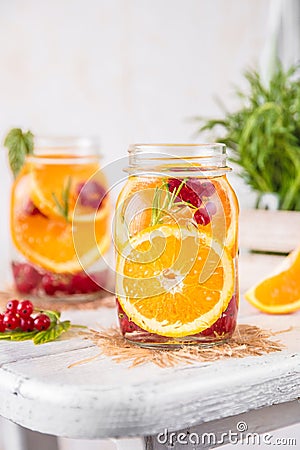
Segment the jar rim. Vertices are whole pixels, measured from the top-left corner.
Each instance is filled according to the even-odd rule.
[[[137,143],[129,145],[128,154],[143,153],[160,153],[165,154],[176,157],[191,156],[195,156],[196,153],[202,156],[210,156],[222,154],[226,154],[226,145],[223,143]]]
[[[39,135],[34,137],[34,149],[33,156],[41,156],[51,153],[51,155],[60,154],[72,155],[77,156],[103,156],[99,151],[100,146],[99,139],[93,136],[65,136]]]
[[[125,171],[131,174],[136,174],[142,172],[152,172],[163,173],[163,172],[176,173],[190,171],[195,173],[208,175],[208,173],[223,174],[231,170],[226,164],[227,156],[226,145],[222,143],[170,143],[154,144],[149,143],[145,144],[134,144],[130,145],[128,150],[129,156],[129,166]]]

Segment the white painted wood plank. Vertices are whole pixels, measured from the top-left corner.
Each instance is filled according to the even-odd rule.
[[[249,315],[251,323],[276,330],[289,328],[290,324],[296,326],[293,331],[279,337],[287,343],[287,351],[257,358],[234,359],[190,366],[162,369],[152,365],[130,369],[127,363],[118,364],[103,356],[90,363],[68,369],[69,364],[97,354],[99,350],[85,341],[76,339],[60,341],[36,347],[29,342],[17,343],[4,342],[0,346],[0,414],[31,429],[47,433],[74,438],[97,439],[116,437],[149,435],[161,431],[165,427],[172,429],[181,429],[187,426],[205,423],[249,411],[259,407],[291,401],[300,396],[300,352],[299,313],[289,316],[269,316],[261,314],[250,308],[242,301],[245,323]],[[97,311],[66,311],[63,316],[75,322],[107,327],[116,322],[116,311],[104,308]]]
[[[116,444],[115,444],[114,440],[110,439],[102,440],[85,440],[87,439],[82,440],[63,438],[58,438],[59,446],[59,450],[113,450],[117,450]],[[134,444],[131,448],[131,450],[136,450]],[[36,450],[44,450],[42,448]]]
[[[300,355],[286,351],[279,354],[273,354],[258,358],[251,357],[240,360],[229,360],[208,364],[196,364],[196,366],[163,370],[150,365],[145,368],[128,369],[127,364],[115,364],[106,358],[72,369],[67,369],[67,365],[74,361],[74,352],[54,355],[50,362],[48,357],[38,357],[31,365],[23,361],[4,365],[0,371],[0,414],[10,418],[24,426],[57,435],[84,438],[102,438],[115,436],[152,434],[165,426],[174,429],[193,424],[214,420],[247,411],[251,409],[292,400],[300,396]],[[79,360],[91,354],[91,349],[81,349],[76,356]],[[293,339],[298,339],[299,345],[299,335],[295,335]]]
[[[83,340],[77,337],[70,338],[70,333],[67,337],[63,335],[61,339],[54,342],[41,345],[35,345],[31,342],[18,342],[16,346],[16,342],[2,341],[0,343],[0,366],[7,363],[11,362],[24,360],[26,361],[32,357],[47,356],[51,356],[57,354],[79,349],[84,348],[93,347],[92,343]]]
[[[263,254],[258,254],[245,252],[241,251],[241,256],[239,260],[239,269],[240,291],[242,294],[262,280],[269,275],[274,272],[275,268],[281,264],[284,258],[283,256]]]
[[[267,433],[266,445],[274,445],[275,441],[272,431],[293,424],[299,423],[300,419],[300,405],[299,401],[291,402],[264,408],[256,409],[256,410],[203,424],[185,429],[177,431],[173,433],[166,429],[160,434],[153,436],[147,440],[147,450],[165,450],[168,444],[173,444],[172,450],[193,450],[196,448],[206,449],[219,447],[228,443],[234,443],[238,440],[246,439],[245,447],[254,448],[256,443],[258,449],[264,442],[261,434]],[[194,444],[200,442],[199,448]],[[181,443],[186,442],[186,444]]]

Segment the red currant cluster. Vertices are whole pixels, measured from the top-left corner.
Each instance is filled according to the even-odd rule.
[[[35,330],[40,331],[48,329],[51,323],[49,316],[45,314],[40,314],[33,316],[34,310],[33,304],[28,300],[24,300],[20,301],[13,299],[7,303],[6,307],[6,311],[4,314],[0,314],[0,332],[4,332],[7,330],[12,330],[19,329],[25,332],[30,332]]]
[[[175,191],[179,189],[178,196],[178,200],[188,203],[197,208],[194,214],[194,218],[197,223],[204,226],[210,223],[212,215],[216,214],[217,210],[216,204],[208,199],[215,193],[215,188],[214,184],[208,181],[201,181],[196,178],[190,178],[184,183],[182,179],[172,178],[168,179],[168,185],[169,191],[173,193]]]
[[[230,334],[232,334],[236,326],[239,298],[234,294],[230,301],[226,310],[222,314],[220,318],[209,328],[199,333],[195,334],[195,336],[201,336],[211,338],[215,337],[216,335],[220,336]],[[146,333],[145,331],[133,322],[131,321],[122,308],[118,300],[117,299],[118,317],[121,331],[123,336],[129,333],[140,332]],[[157,341],[162,340],[161,336],[157,336]]]
[[[101,290],[101,286],[104,282],[106,274],[102,273],[96,274],[89,276],[85,273],[81,272],[74,274],[55,274],[39,269],[38,271],[32,264],[27,263],[12,262],[12,270],[17,290],[22,294],[32,294],[37,295],[39,294],[51,296],[61,295],[86,294],[97,292]]]

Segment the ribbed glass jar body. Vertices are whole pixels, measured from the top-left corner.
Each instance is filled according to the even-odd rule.
[[[238,270],[237,266],[238,206],[235,194],[227,179],[226,150],[223,144],[191,145],[134,145],[129,150],[129,177],[118,199],[115,218],[116,276],[116,292],[119,320],[122,333],[128,340],[144,346],[164,347],[198,343],[209,344],[220,342],[230,338],[235,330],[238,310]]]
[[[97,151],[97,143],[93,140],[85,138],[41,138],[35,142],[34,154],[28,156],[22,169],[13,184],[11,194],[11,207],[10,226],[13,245],[12,258],[12,270],[15,287],[19,294],[34,297],[46,296],[67,300],[87,300],[98,295],[100,290],[105,286],[106,270],[98,265],[102,255],[108,251],[110,244],[109,225],[110,205],[106,190],[106,181],[100,169],[100,157]]]

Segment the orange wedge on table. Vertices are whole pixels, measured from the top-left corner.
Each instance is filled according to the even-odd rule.
[[[90,266],[107,250],[110,244],[110,236],[108,232],[108,225],[110,210],[109,199],[104,199],[101,206],[95,214],[77,214],[79,221],[67,221],[56,212],[55,205],[51,203],[51,195],[49,196],[48,190],[54,188],[55,183],[61,181],[59,175],[55,178],[53,173],[53,179],[50,183],[50,187],[45,188],[41,184],[43,177],[37,180],[31,171],[24,170],[15,184],[12,197],[11,214],[11,233],[13,241],[18,251],[32,263],[55,273],[74,273]],[[38,208],[36,213],[31,214],[25,209],[29,201],[33,206]],[[36,185],[35,191],[31,188]]]
[[[121,250],[117,258],[116,292],[121,306],[131,320],[146,331],[164,336],[179,337],[196,334],[210,327],[221,315],[228,305],[234,291],[234,272],[232,258],[220,245],[207,234],[199,232],[196,227],[192,230],[171,224],[167,224],[147,228],[128,241],[127,246]]]
[[[300,309],[300,246],[287,256],[283,262],[277,269],[275,273],[259,283],[251,289],[245,294],[246,299],[254,306],[264,312],[272,314],[281,314],[290,313]]]

